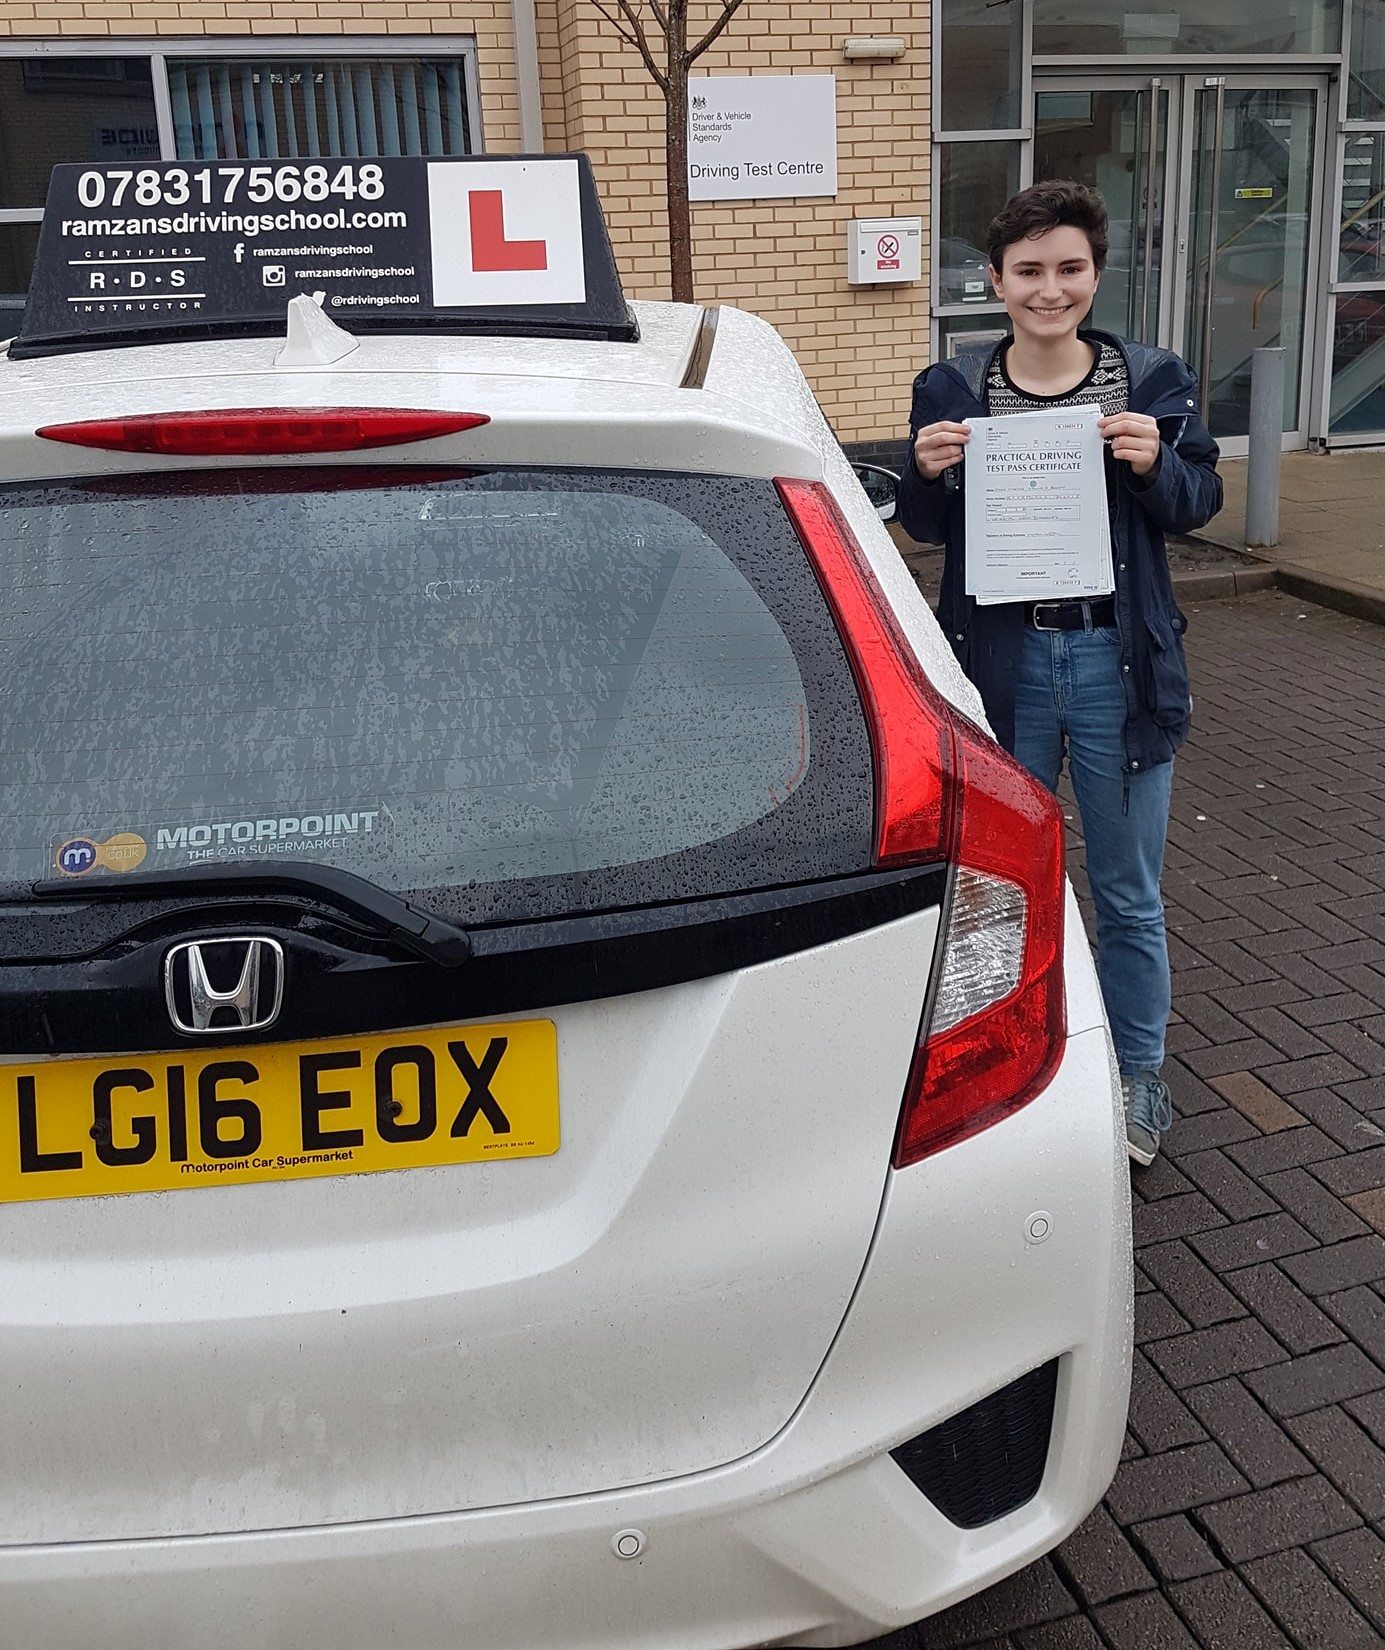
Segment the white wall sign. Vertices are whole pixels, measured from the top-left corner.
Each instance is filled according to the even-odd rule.
[[[428,166],[434,300],[438,307],[582,303],[586,294],[578,168],[574,160],[472,162],[464,165],[436,163]]]
[[[834,196],[837,192],[837,136],[834,75],[795,75],[791,76],[700,76],[689,79],[689,193],[692,201],[805,196]]]

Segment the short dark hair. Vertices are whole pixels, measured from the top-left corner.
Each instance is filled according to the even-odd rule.
[[[992,221],[987,232],[988,257],[993,268],[1003,272],[1003,257],[1007,249],[1022,240],[1042,235],[1056,227],[1070,225],[1082,229],[1089,241],[1095,270],[1099,273],[1104,267],[1108,249],[1108,215],[1103,199],[1096,190],[1073,180],[1060,179],[1038,183],[1013,195]]]

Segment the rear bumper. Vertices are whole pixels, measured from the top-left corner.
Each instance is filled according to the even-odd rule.
[[[848,1316],[812,1388],[790,1423],[768,1445],[727,1467],[634,1490],[461,1514],[237,1535],[0,1549],[0,1614],[7,1641],[39,1650],[377,1650],[383,1643],[410,1650],[526,1650],[543,1642],[590,1650],[849,1644],[936,1611],[1011,1572],[1058,1543],[1098,1501],[1114,1473],[1123,1432],[1130,1370],[1131,1278],[1128,1181],[1105,1032],[1098,1027],[1071,1038],[1056,1079],[1043,1096],[1001,1125],[892,1177],[873,1250]],[[997,1522],[969,1532],[949,1523],[912,1484],[887,1451],[1055,1356],[1061,1359],[1049,1461],[1037,1496]],[[612,1537],[633,1528],[645,1538],[639,1558],[617,1558]],[[1048,1215],[1048,1236],[1035,1243],[1033,1215]]]

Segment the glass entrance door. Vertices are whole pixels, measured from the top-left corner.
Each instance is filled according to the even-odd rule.
[[[1219,440],[1248,435],[1252,352],[1263,345],[1283,347],[1285,368],[1284,432],[1301,445],[1306,336],[1311,320],[1307,299],[1315,225],[1314,180],[1318,147],[1318,88],[1311,84],[1268,86],[1219,77],[1189,86],[1189,211],[1186,223],[1186,317],[1183,352],[1200,376],[1204,417]]]
[[[1033,179],[1074,177],[1100,189],[1110,210],[1110,252],[1090,320],[1098,328],[1177,349],[1199,373],[1208,425],[1230,452],[1243,451],[1249,426],[1250,369],[1255,348],[1273,343],[1285,348],[1285,444],[1303,445],[1313,310],[1309,302],[1310,272],[1315,268],[1323,87],[1311,76],[1116,75],[1035,78]]]

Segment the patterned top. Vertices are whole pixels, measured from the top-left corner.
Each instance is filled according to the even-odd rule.
[[[1005,348],[997,350],[988,369],[986,387],[987,413],[993,415],[1054,410],[1059,408],[1089,404],[1098,404],[1102,416],[1112,416],[1128,410],[1129,378],[1123,355],[1115,345],[1102,341],[1091,369],[1081,382],[1070,391],[1051,397],[1033,395],[1016,387],[1007,374],[1004,364]]]

